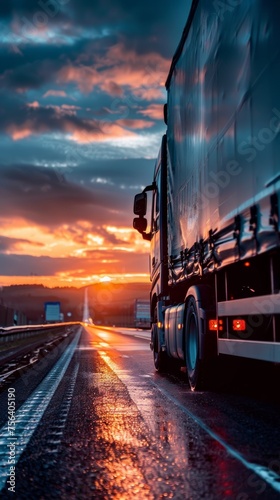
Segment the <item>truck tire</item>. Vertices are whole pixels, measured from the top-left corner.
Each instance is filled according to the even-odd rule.
[[[152,329],[153,357],[155,369],[159,372],[165,372],[167,369],[167,357],[166,353],[162,351],[159,347],[158,336],[157,324],[153,322],[152,327]]]
[[[195,299],[192,295],[188,300],[186,313],[185,334],[185,352],[187,373],[190,387],[192,391],[202,388],[203,368],[203,362],[199,359],[200,357],[199,348],[200,350],[200,334],[199,317],[196,303]]]

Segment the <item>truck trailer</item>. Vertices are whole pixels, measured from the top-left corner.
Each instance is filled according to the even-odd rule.
[[[152,326],[151,341],[155,368],[160,371],[166,370],[173,359],[185,366],[191,390],[200,388],[213,370],[220,355],[239,357],[280,364],[280,244],[279,231],[280,145],[280,3],[273,0],[251,0],[232,2],[210,2],[206,0],[194,0],[180,42],[173,58],[166,82],[167,102],[164,107],[164,117],[166,132],[163,137],[151,184],[135,196],[133,225],[150,244],[150,275],[151,283],[150,302]]]
[[[151,327],[150,312],[150,304],[148,300],[136,299],[134,305],[134,324],[135,328],[148,329]]]
[[[45,322],[48,323],[53,323],[63,321],[64,317],[61,317],[61,309],[60,311],[61,306],[60,302],[56,301],[57,302],[46,302],[44,303],[45,315]]]

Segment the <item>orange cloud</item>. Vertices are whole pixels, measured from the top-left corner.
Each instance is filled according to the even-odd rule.
[[[40,107],[40,105],[38,101],[35,101],[31,103],[27,103],[26,106],[30,108],[35,108],[35,109]]]
[[[154,88],[146,88],[146,87],[135,90],[135,97],[149,101],[150,101],[158,99],[162,99],[164,95],[163,90],[163,86],[159,85]]]
[[[70,122],[65,125],[65,131],[71,134],[70,138],[74,141],[82,144],[90,142],[101,142],[115,138],[125,137],[132,136],[136,135],[132,132],[127,130],[113,122],[99,122],[100,128],[96,127],[88,130],[79,128]],[[89,125],[95,122],[88,121]]]
[[[40,115],[33,114],[32,117],[25,120],[20,124],[14,124],[6,127],[6,131],[15,141],[24,139],[30,136],[57,130],[70,134],[70,139],[79,143],[98,142],[116,138],[122,138],[134,136],[136,135],[128,128],[136,128],[149,127],[153,125],[151,122],[146,122],[143,120],[121,120],[119,122],[109,122],[93,120],[78,119],[74,121],[70,118],[75,116],[77,107],[63,105],[62,107],[56,106],[47,106],[43,108],[38,108],[37,103],[32,103],[27,106],[32,108],[36,111],[42,109],[47,109],[52,111],[49,117],[49,122],[44,116],[44,123]]]
[[[19,140],[24,139],[30,136],[34,133],[33,129],[32,124],[29,124],[27,120],[24,125],[18,126],[14,125],[8,126],[6,130],[11,137],[15,141]]]
[[[77,114],[76,111],[80,109],[82,109],[81,108],[77,106],[65,105],[57,106],[59,105],[49,105],[41,108],[44,109],[53,109],[56,114],[59,115],[68,115],[68,116]]]
[[[153,126],[154,124],[153,122],[149,122],[144,120],[136,119],[120,119],[122,120],[117,120],[117,123],[122,126],[126,128],[126,127],[129,128],[138,129],[149,128]]]
[[[66,97],[67,95],[65,91],[59,90],[49,90],[42,96],[45,98],[50,96],[59,97]]]
[[[163,120],[163,105],[161,104],[154,104],[152,105],[151,105],[147,108],[143,110],[140,110],[139,113],[143,115],[156,120]]]
[[[98,72],[91,67],[83,66],[78,66],[76,67],[69,64],[63,68],[59,72],[58,77],[58,81],[63,83],[68,82],[76,82],[79,88],[83,92],[88,93],[96,86],[100,86],[102,79]]]
[[[13,225],[3,222],[4,234],[0,240],[0,261],[8,276],[1,278],[1,283],[23,283],[36,282],[45,284],[49,286],[62,285],[67,281],[77,285],[92,281],[98,281],[100,276],[108,275],[117,281],[124,280],[126,276],[130,281],[147,281],[147,271],[149,242],[143,242],[142,238],[132,227],[111,225],[104,225],[95,228],[87,221],[78,221],[74,224],[63,224],[54,230],[49,230],[45,228],[30,224],[20,219],[14,219]],[[137,269],[136,274],[133,269]],[[32,276],[28,273],[32,272]]]
[[[63,109],[68,111],[77,110],[81,109],[81,107],[73,105],[62,104],[61,107]]]
[[[90,66],[69,64],[60,70],[58,77],[58,82],[75,82],[81,91],[86,93],[91,91],[96,87],[113,96],[120,96],[123,88],[127,87],[136,95],[143,95],[147,99],[153,99],[160,96],[162,97],[160,89],[163,85],[164,77],[168,72],[170,61],[164,58],[159,54],[155,53],[145,54],[138,54],[132,50],[127,50],[123,44],[117,44],[110,48],[105,56],[99,58]]]

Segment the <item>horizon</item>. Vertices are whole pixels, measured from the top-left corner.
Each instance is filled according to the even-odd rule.
[[[110,281],[103,281],[101,280],[84,284],[85,285],[80,285],[58,284],[51,286],[46,285],[41,282],[27,283],[28,282],[20,283],[18,282],[6,284],[0,284],[0,293],[3,288],[14,287],[42,287],[46,289],[65,288],[73,288],[77,290],[83,289],[93,286],[98,286],[98,285],[106,287],[115,286],[113,285],[123,286],[134,285],[132,286],[142,285],[146,285],[150,287],[151,282],[150,281],[115,281],[111,278]]]

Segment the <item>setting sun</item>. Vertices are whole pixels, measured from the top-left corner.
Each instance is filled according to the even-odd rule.
[[[104,283],[109,282],[111,282],[111,278],[109,276],[105,276],[100,278],[100,282]]]

